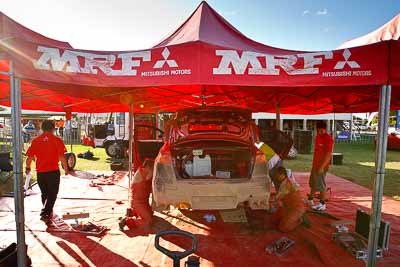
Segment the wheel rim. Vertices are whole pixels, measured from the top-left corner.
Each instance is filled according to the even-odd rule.
[[[71,168],[73,168],[75,164],[75,157],[74,159],[73,155],[70,155],[68,159],[68,166]]]
[[[117,143],[116,145],[115,143],[107,147],[108,154],[113,157],[115,157],[117,152]]]

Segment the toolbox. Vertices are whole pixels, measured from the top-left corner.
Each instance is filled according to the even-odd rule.
[[[369,229],[370,215],[364,211],[358,208],[356,215],[356,219],[355,232],[337,232],[333,234],[332,238],[337,244],[345,249],[357,259],[368,259],[368,245]],[[388,250],[389,246],[390,228],[390,223],[382,221],[381,222],[378,240],[378,245],[376,257],[382,259],[384,250]]]

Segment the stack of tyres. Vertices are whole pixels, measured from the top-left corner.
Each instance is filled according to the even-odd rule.
[[[295,130],[294,135],[294,146],[298,151],[299,154],[311,154],[312,151],[311,150],[313,138],[312,137],[312,131],[310,130]]]

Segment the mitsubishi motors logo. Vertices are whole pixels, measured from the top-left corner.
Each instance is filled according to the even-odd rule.
[[[343,53],[343,55],[344,61],[338,61],[334,68],[335,69],[345,69],[343,68],[347,65],[346,64],[351,68],[360,68],[360,65],[355,61],[350,61],[349,59],[351,55],[351,52],[347,49],[345,49]]]
[[[169,59],[168,58],[170,54],[169,48],[165,47],[161,54],[162,55],[164,59],[156,61],[156,62],[153,67],[154,69],[158,69],[163,67],[166,63],[169,67],[178,67],[178,66],[175,60]]]
[[[172,59],[170,59],[170,51],[166,46],[161,53],[163,59],[157,60],[153,66],[154,70],[150,71],[142,71],[140,75],[143,77],[161,76],[182,75],[190,75],[191,73],[191,69],[179,69],[176,60]],[[164,67],[167,66],[165,70]],[[169,69],[169,68],[173,68],[174,69]]]
[[[342,54],[344,60],[338,60],[334,67],[334,71],[328,71],[322,72],[322,77],[344,77],[365,76],[372,76],[372,70],[368,69],[361,69],[360,65],[357,61],[353,60],[349,60],[352,54],[351,53],[349,49],[345,49]],[[345,70],[346,64],[349,68]],[[356,69],[358,70],[353,70]]]

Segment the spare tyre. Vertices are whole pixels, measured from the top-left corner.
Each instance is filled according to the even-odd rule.
[[[68,170],[71,171],[73,170],[76,164],[76,157],[74,153],[70,152],[66,152],[65,154],[64,152],[64,155],[66,159],[67,162]]]
[[[105,149],[106,154],[111,158],[119,158],[121,154],[121,149],[119,144],[115,141],[107,141],[103,143],[103,145]]]

